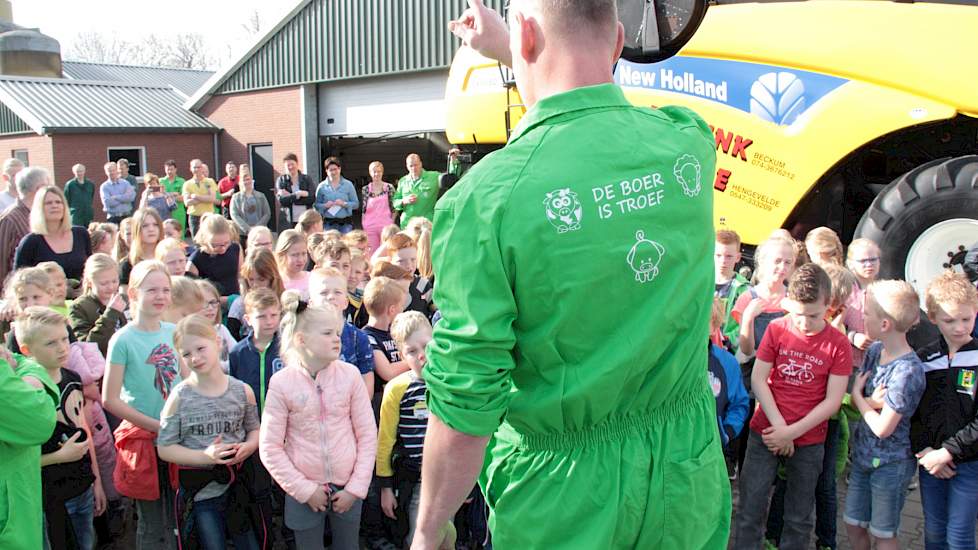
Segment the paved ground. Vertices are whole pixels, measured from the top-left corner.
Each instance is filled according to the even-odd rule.
[[[923,514],[920,499],[920,492],[918,488],[909,492],[903,511],[899,536],[900,548],[913,550],[924,548],[924,526]],[[842,516],[844,510],[847,487],[844,480],[840,480],[838,484],[837,545],[838,550],[851,550]],[[736,515],[737,490],[736,480],[733,485],[735,508]],[[736,548],[731,542],[728,548],[732,550]],[[813,550],[815,542],[813,537],[812,544]]]

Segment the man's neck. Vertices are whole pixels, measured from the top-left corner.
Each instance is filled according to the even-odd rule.
[[[533,91],[524,97],[527,103],[531,107],[537,102],[545,98],[579,88],[603,84],[613,83],[613,64],[610,59],[606,60],[598,59],[593,55],[570,56],[565,52],[558,55],[541,56],[534,70],[528,71],[533,74],[532,83]]]
[[[379,317],[370,316],[367,325],[373,328],[380,330],[388,331],[390,328],[391,320],[383,316]]]

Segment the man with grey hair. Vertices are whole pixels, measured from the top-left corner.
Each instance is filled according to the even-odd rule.
[[[24,164],[20,159],[14,158],[9,158],[3,163],[2,172],[0,175],[0,214],[15,203],[18,197],[16,192],[15,181],[17,173],[24,168]]]
[[[18,172],[16,179],[16,188],[19,197],[15,204],[0,215],[0,281],[4,281],[13,268],[16,248],[25,235],[30,232],[29,222],[31,209],[36,193],[43,187],[51,184],[51,179],[48,171],[40,167],[30,167]]]
[[[95,184],[86,177],[86,167],[79,163],[72,166],[72,171],[75,177],[68,181],[64,187],[64,191],[74,225],[87,228],[93,219],[94,215],[93,202],[95,190]]]
[[[656,548],[689,550],[727,548],[731,499],[720,443],[713,393],[707,376],[709,323],[712,309],[714,232],[708,177],[715,171],[714,141],[708,125],[693,112],[681,107],[647,108],[632,106],[613,80],[613,68],[623,48],[624,36],[614,0],[511,0],[506,21],[479,0],[469,0],[469,7],[449,28],[474,49],[511,67],[527,110],[505,147],[477,163],[435,206],[432,260],[438,279],[434,298],[442,314],[429,345],[419,353],[425,367],[428,420],[420,485],[422,497],[412,549],[436,549],[441,528],[451,519],[478,477],[490,509],[490,528],[495,548]]]

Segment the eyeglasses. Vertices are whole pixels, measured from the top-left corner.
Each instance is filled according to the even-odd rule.
[[[881,258],[877,257],[872,257],[870,258],[858,259],[854,259],[853,262],[863,265],[871,265],[879,262]]]
[[[220,306],[220,301],[218,300],[212,300],[205,302],[205,307],[210,308],[216,308]]]

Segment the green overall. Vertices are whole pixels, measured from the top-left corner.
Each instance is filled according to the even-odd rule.
[[[730,494],[706,371],[710,312],[714,285],[711,181],[715,168],[714,138],[704,120],[683,108],[648,109],[630,106],[619,87],[608,84],[582,88],[543,99],[524,116],[507,146],[479,162],[437,203],[434,222],[433,263],[438,280],[434,297],[443,315],[429,347],[426,371],[429,411],[455,430],[474,435],[492,435],[480,484],[491,508],[490,524],[494,546],[499,549],[726,548],[730,515]]]
[[[409,174],[399,179],[396,191],[392,199],[394,208],[403,212],[400,221],[401,228],[406,228],[411,218],[420,216],[431,219],[435,204],[438,199],[439,181],[440,173],[433,171],[423,170],[419,178],[415,179]],[[403,200],[410,195],[415,195],[417,198],[416,202],[408,204]]]

